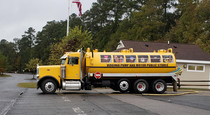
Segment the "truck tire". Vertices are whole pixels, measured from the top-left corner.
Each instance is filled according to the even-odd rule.
[[[138,79],[140,80],[136,80],[134,83],[133,88],[136,94],[137,93],[146,93],[148,90],[149,86],[147,81],[142,79]]]
[[[55,93],[56,89],[57,89],[57,85],[55,81],[51,79],[47,79],[43,81],[41,87],[41,91],[42,89],[43,93],[47,94],[51,94]]]
[[[159,80],[155,80],[152,84],[152,89],[154,93],[158,93],[161,94],[165,92],[167,88],[166,82],[164,80],[158,79]]]
[[[122,78],[124,79],[120,79],[117,84],[117,86],[119,90],[119,91],[123,93],[128,91],[130,88],[130,83],[128,79]]]

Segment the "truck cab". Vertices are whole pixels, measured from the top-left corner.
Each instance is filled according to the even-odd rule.
[[[63,76],[62,78],[72,80],[76,80],[80,79],[81,62],[80,59],[80,53],[76,52],[77,53],[67,53],[67,57],[65,58],[66,57],[61,58],[62,60],[64,62],[63,60],[65,60],[65,63],[62,63],[61,67],[62,66],[65,66],[67,71],[63,74],[66,74],[64,78]]]
[[[43,92],[44,93],[55,93],[56,89],[71,90],[80,90],[82,87],[81,81],[82,79],[81,73],[82,75],[81,68],[81,55],[83,55],[79,52],[67,52],[60,58],[61,60],[61,65],[55,65],[45,66],[41,66],[37,65],[37,78],[38,80],[37,85],[37,89],[40,88]]]

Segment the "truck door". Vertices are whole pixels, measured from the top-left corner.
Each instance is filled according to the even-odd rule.
[[[80,79],[80,62],[79,57],[68,57],[68,62],[66,66],[66,79]]]

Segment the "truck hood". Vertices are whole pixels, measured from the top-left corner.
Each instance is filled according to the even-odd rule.
[[[52,65],[48,66],[39,66],[39,76],[43,76],[41,77],[48,76],[52,76],[56,77],[61,75],[61,65]]]
[[[39,68],[58,68],[62,66],[60,65],[42,65],[44,66],[39,66]]]

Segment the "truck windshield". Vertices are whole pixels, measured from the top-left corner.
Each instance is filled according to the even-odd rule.
[[[66,59],[62,59],[61,64],[65,64]]]

